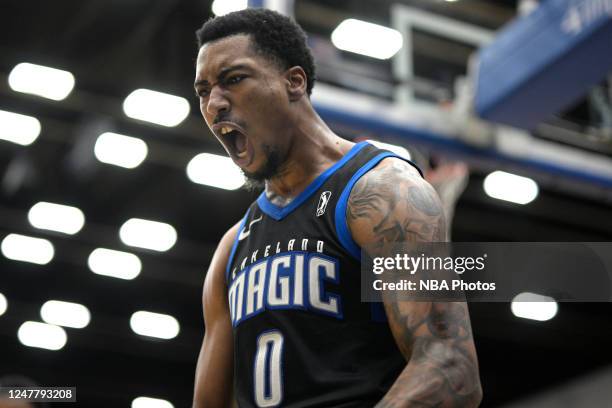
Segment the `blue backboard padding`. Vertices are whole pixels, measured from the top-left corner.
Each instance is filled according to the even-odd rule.
[[[568,168],[561,163],[525,157],[510,156],[493,148],[482,148],[470,145],[456,138],[444,137],[432,131],[420,128],[414,125],[397,124],[373,115],[364,115],[345,110],[337,106],[321,105],[315,103],[315,108],[322,118],[334,128],[352,129],[365,135],[370,134],[380,138],[390,137],[402,138],[407,143],[418,143],[438,151],[442,151],[465,158],[493,163],[499,166],[516,166],[528,171],[535,171],[570,180],[602,187],[608,189],[612,188],[612,176],[593,173],[585,169]]]
[[[478,68],[475,99],[475,111],[481,118],[522,128],[531,129],[551,115],[570,105],[586,93],[588,89],[605,78],[612,69],[612,2],[607,0],[548,0],[528,16],[518,19],[503,30],[494,41],[479,52]]]

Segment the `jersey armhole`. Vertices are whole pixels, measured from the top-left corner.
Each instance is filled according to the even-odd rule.
[[[377,165],[382,160],[389,157],[394,157],[402,160],[412,165],[419,173],[423,177],[422,171],[411,161],[394,153],[386,151],[379,154],[364,164],[351,178],[343,190],[335,208],[335,224],[336,234],[341,244],[348,253],[359,262],[361,261],[361,249],[353,239],[348,227],[346,220],[346,211],[350,194],[357,181],[367,172]]]
[[[368,171],[377,165],[379,162],[388,157],[395,157],[405,161],[415,167],[419,173],[423,178],[423,173],[412,161],[391,152],[382,152],[364,164],[351,178],[343,190],[335,208],[335,222],[336,234],[341,244],[348,253],[359,262],[361,262],[361,249],[353,239],[349,230],[346,220],[346,211],[349,197],[353,187],[360,178]],[[372,321],[379,323],[386,323],[387,319],[383,304],[379,302],[370,303],[370,312]]]
[[[247,219],[249,215],[251,207],[246,212],[241,222],[233,242],[232,248],[228,259],[226,267],[226,282],[229,282],[229,276],[233,260],[239,241],[239,237],[245,225]]]

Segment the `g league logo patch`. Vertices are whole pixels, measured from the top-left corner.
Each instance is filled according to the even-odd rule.
[[[322,216],[325,212],[326,209],[330,198],[332,193],[329,191],[325,191],[321,194],[320,199],[317,208],[316,215],[317,217]]]

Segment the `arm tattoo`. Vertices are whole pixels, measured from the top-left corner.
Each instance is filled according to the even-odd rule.
[[[396,339],[398,334],[402,337],[397,339],[403,354],[410,357],[410,363],[398,378],[384,399],[376,406],[380,408],[421,407],[440,407],[459,408],[477,406],[480,399],[480,389],[478,377],[478,370],[466,305],[461,303],[442,303],[422,302],[416,308],[408,302],[392,302],[385,303],[391,327]]]
[[[368,173],[359,180],[354,187],[347,206],[347,220],[349,227],[356,223],[366,223],[374,225],[371,231],[374,236],[371,244],[381,248],[386,244],[402,242],[439,242],[445,240],[444,216],[435,192],[430,186],[409,172],[408,164],[394,160],[389,163],[381,163],[382,167]]]
[[[424,193],[421,188],[413,186],[408,188],[409,192],[408,197],[413,206],[423,213],[429,216],[435,216],[439,215],[439,209],[436,203],[431,194]]]
[[[458,408],[477,406],[481,397],[481,393],[476,355],[471,330],[467,305],[460,302],[414,302],[397,300],[389,290],[383,296],[390,327],[402,353],[409,362],[377,408],[423,407]],[[355,239],[362,247],[367,246],[371,256],[384,256],[389,254],[392,247],[403,242],[442,242],[446,240],[443,210],[434,190],[416,174],[407,164],[396,159],[382,161],[376,168],[366,174],[355,184],[347,206],[347,222]]]

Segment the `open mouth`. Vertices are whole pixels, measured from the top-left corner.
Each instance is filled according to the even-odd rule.
[[[216,129],[216,133],[220,136],[222,141],[231,157],[238,165],[243,166],[250,164],[251,155],[247,136],[240,130],[229,124],[222,124]]]
[[[224,140],[231,148],[236,156],[240,157],[246,154],[247,147],[247,143],[246,136],[239,131],[228,127],[222,127],[220,132]]]

